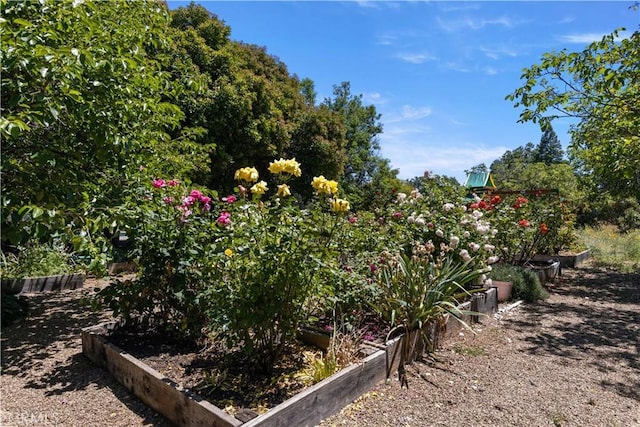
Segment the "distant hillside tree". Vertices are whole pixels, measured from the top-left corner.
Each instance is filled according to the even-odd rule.
[[[508,150],[498,159],[491,164],[491,170],[496,186],[501,189],[513,189],[518,188],[521,184],[521,177],[526,166],[534,162],[536,147],[530,142],[525,145],[518,147],[513,150]]]
[[[550,124],[544,131],[540,141],[534,152],[534,161],[543,163],[549,165],[563,162],[564,158],[564,151],[560,142],[552,126]]]
[[[472,173],[485,173],[489,171],[488,166],[484,163],[482,163],[471,167],[469,170],[465,170],[464,172],[468,175]]]

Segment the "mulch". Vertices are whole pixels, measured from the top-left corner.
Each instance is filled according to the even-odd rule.
[[[549,286],[551,297],[543,302],[521,305],[487,319],[477,326],[475,334],[464,332],[445,343],[434,356],[411,366],[408,373],[409,388],[401,388],[396,378],[379,384],[355,402],[320,424],[327,426],[640,426],[640,274],[624,274],[588,267],[565,270],[558,280]],[[80,333],[82,329],[110,319],[108,311],[94,312],[85,304],[86,298],[109,282],[88,280],[83,289],[30,295],[30,316],[2,329],[0,340],[1,352],[0,425],[115,426],[171,426],[166,419],[147,407],[102,369],[94,365],[82,355]]]

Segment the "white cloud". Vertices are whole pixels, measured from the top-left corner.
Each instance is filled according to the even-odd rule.
[[[605,34],[597,33],[584,33],[580,34],[571,34],[558,36],[560,40],[567,43],[584,44],[589,44],[595,41],[600,41]]]
[[[429,116],[433,113],[432,107],[415,107],[407,104],[402,106],[400,112],[394,111],[383,113],[383,123],[387,125],[391,124],[395,125],[389,128],[385,127],[384,133],[396,136],[400,134],[408,134],[412,133],[417,134],[430,130],[429,126],[414,123]],[[398,125],[399,123],[403,123],[403,125]]]
[[[570,34],[562,35],[557,38],[562,41],[567,43],[584,44],[589,44],[593,42],[602,40],[603,37],[611,33],[588,33]],[[627,37],[627,32],[620,32],[618,36],[615,40],[618,41],[622,39]]]
[[[415,108],[409,105],[404,105],[402,109],[402,118],[410,120],[416,120],[421,119],[427,117],[432,114],[432,109],[429,107],[425,107]]]
[[[405,62],[416,64],[420,64],[424,63],[428,61],[437,60],[438,58],[428,53],[400,53],[395,56]]]
[[[501,58],[506,56],[511,57],[517,57],[520,53],[516,50],[506,46],[502,46],[495,48],[484,47],[480,47],[480,51],[484,53],[485,56],[492,59],[497,60]]]
[[[457,63],[451,62],[446,62],[444,65],[445,68],[453,71],[462,72],[466,73],[471,71],[470,69],[461,65]]]
[[[483,72],[488,75],[495,75],[499,73],[500,71],[497,69],[493,67],[489,66],[483,68]]]
[[[387,103],[388,101],[387,99],[383,97],[380,93],[376,92],[371,92],[373,93],[364,93],[363,96],[363,101],[366,103],[372,103],[378,105],[383,105]]]
[[[455,12],[473,10],[480,10],[480,4],[458,3],[442,3],[439,9],[444,12]]]
[[[521,21],[514,20],[506,16],[503,16],[491,19],[467,17],[451,20],[445,20],[440,17],[436,17],[436,21],[440,28],[447,32],[456,32],[467,29],[475,30],[479,30],[489,26],[497,25],[508,28],[512,28],[521,23]]]
[[[400,169],[399,177],[405,179],[421,176],[427,170],[439,175],[455,177],[461,184],[465,177],[464,171],[481,163],[490,164],[504,154],[509,149],[503,146],[495,147],[478,146],[462,142],[457,142],[434,144],[422,142],[413,142],[409,139],[399,139],[398,137],[405,136],[403,132],[397,132],[388,135],[386,131],[381,138],[381,152],[384,157],[389,159],[393,168]]]
[[[575,17],[571,16],[566,16],[558,21],[558,24],[567,24],[571,23],[575,21]]]
[[[398,39],[398,37],[394,35],[387,34],[385,35],[379,36],[378,39],[377,43],[378,45],[382,45],[389,46],[394,44]]]

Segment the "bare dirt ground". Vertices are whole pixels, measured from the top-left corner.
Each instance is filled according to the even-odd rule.
[[[466,332],[445,343],[434,359],[409,367],[409,388],[401,388],[395,376],[388,384],[382,383],[334,416],[322,422],[321,426],[615,426],[627,427],[640,426],[640,274],[625,274],[584,267],[564,270],[562,276],[550,287],[551,298],[536,304],[523,304],[501,313],[477,326],[475,335]],[[93,287],[106,286],[107,281],[87,281],[84,289],[30,296],[31,315],[2,330],[1,341],[0,426],[48,425],[69,426],[170,426],[169,422],[138,400],[100,368],[96,367],[81,354],[80,329],[110,319],[107,312],[95,313],[82,303],[83,298],[93,293]]]

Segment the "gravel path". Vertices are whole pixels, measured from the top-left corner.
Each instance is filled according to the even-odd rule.
[[[537,304],[522,304],[480,324],[476,335],[465,333],[446,343],[431,361],[414,364],[409,370],[409,388],[401,388],[395,377],[387,384],[382,383],[334,416],[322,422],[321,426],[618,426],[625,427],[640,426],[640,274],[624,275],[597,269],[565,269],[561,278],[552,287],[550,300]],[[82,290],[30,296],[32,310],[30,317],[2,330],[1,340],[2,358],[0,426],[138,426],[143,425],[170,426],[166,420],[140,402],[101,369],[94,366],[81,355],[80,329],[110,318],[108,313],[94,313],[81,303],[83,298],[93,293],[92,286],[105,287],[106,281],[89,281]]]

